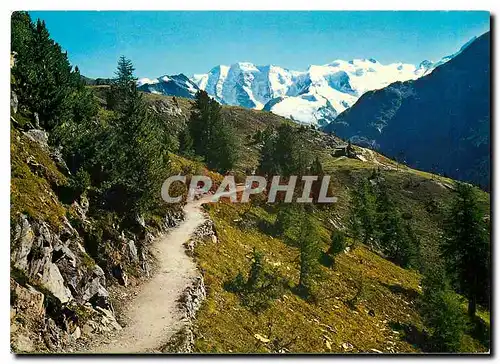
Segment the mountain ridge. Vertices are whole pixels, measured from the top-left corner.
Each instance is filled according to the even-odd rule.
[[[455,57],[439,67],[431,73],[417,80],[395,83],[383,89],[365,93],[353,107],[339,115],[335,120],[323,129],[356,143],[374,148],[392,158],[401,155],[409,165],[420,169],[442,173],[458,179],[476,183],[487,189],[489,188],[490,165],[489,138],[490,115],[489,108],[489,45],[490,33],[487,32],[468,44]]]
[[[472,38],[456,52],[436,62],[425,60],[417,65],[399,62],[385,65],[373,58],[364,58],[347,61],[338,59],[323,65],[311,65],[304,71],[293,70],[273,64],[259,65],[246,61],[227,65],[221,64],[212,68],[206,73],[192,75],[189,79],[188,93],[162,86],[162,77],[152,80],[145,78],[139,80],[138,85],[143,91],[175,96],[193,97],[197,89],[204,90],[222,104],[269,111],[288,118],[300,123],[324,126],[331,122],[341,113],[353,105],[365,92],[384,88],[394,82],[414,80],[429,74],[435,69],[459,54],[477,38]]]

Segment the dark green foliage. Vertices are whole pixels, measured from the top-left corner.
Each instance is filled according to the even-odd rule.
[[[335,230],[332,232],[330,246],[327,252],[333,265],[335,262],[335,257],[342,252],[343,252],[346,247],[346,237],[343,231]]]
[[[189,131],[186,127],[179,132],[178,140],[179,138],[179,151],[181,155],[188,157],[192,157],[194,154],[193,140]]]
[[[13,12],[11,20],[12,31],[11,50],[16,53],[14,67],[10,70],[15,81],[14,90],[18,97],[19,103],[22,109],[35,113],[39,116],[40,126],[50,131],[55,127],[74,119],[80,120],[94,116],[97,110],[92,97],[85,88],[77,68],[73,71],[66,54],[57,43],[51,39],[44,22],[39,20],[34,24],[26,12]]]
[[[108,108],[121,112],[125,112],[127,107],[127,101],[134,97],[137,92],[136,83],[137,79],[134,75],[134,69],[132,61],[123,56],[121,56],[118,61],[117,71],[115,72],[116,78],[112,80],[111,85],[106,95],[106,100]]]
[[[359,184],[350,191],[351,195],[350,204],[349,219],[348,223],[350,235],[356,240],[360,239],[364,244],[371,243],[371,239],[374,237],[376,225],[375,204],[375,197],[372,188],[367,180],[363,179],[360,184]]]
[[[444,269],[440,264],[436,264],[426,269],[422,283],[423,289],[423,293],[420,305],[422,317],[425,325],[430,331],[430,347],[426,350],[434,352],[459,352],[461,344],[461,339],[466,328],[466,320],[458,297],[454,292],[449,289],[445,275]]]
[[[319,260],[321,252],[319,246],[319,234],[315,223],[312,218],[308,216],[307,218],[302,218],[300,225],[300,229],[298,238],[299,254],[299,275],[298,290],[302,297],[310,297],[314,295],[313,288],[315,283],[320,275],[320,267]]]
[[[216,101],[208,96],[206,92],[201,90],[197,92],[194,106],[189,123],[189,130],[193,143],[195,153],[204,158],[209,168],[222,172],[226,172],[232,169],[237,159],[236,150],[236,141],[234,132],[228,123],[221,117],[221,105]]]
[[[272,271],[264,265],[263,261],[264,257],[262,253],[258,251],[254,248],[252,256],[252,262],[247,279],[240,273],[231,281],[226,283],[226,290],[239,294],[244,305],[249,308],[252,312],[257,313],[262,311],[269,307],[272,300],[280,297],[283,291],[284,283],[279,277],[276,271]]]
[[[304,138],[299,129],[289,124],[282,124],[275,130],[269,126],[262,134],[262,139],[264,144],[262,148],[258,169],[259,174],[271,176],[272,175],[290,176],[293,175],[300,176],[305,175],[310,165],[311,160],[311,156],[306,145]]]
[[[418,258],[419,242],[411,227],[408,223],[404,223],[402,217],[391,199],[389,198],[385,184],[379,184],[379,188],[376,200],[376,237],[381,249],[388,258],[405,268],[412,267],[416,267],[418,263]]]
[[[300,223],[303,213],[304,213],[303,206],[299,204],[295,204],[285,203],[280,206],[275,222],[274,227],[274,231],[277,235],[281,235],[287,242],[293,245],[296,244],[298,237],[300,233]]]
[[[391,260],[405,268],[418,268],[419,264],[419,257],[420,243],[418,238],[410,224],[403,219],[398,209],[394,203],[390,198],[385,183],[378,182],[374,188],[369,181],[364,179],[360,183],[358,188],[351,191],[351,201],[348,225],[351,236],[356,240],[362,240],[362,242],[378,250]],[[371,177],[376,177],[377,173],[375,170]]]
[[[70,182],[71,186],[76,193],[78,195],[82,195],[87,189],[91,187],[91,181],[90,176],[88,172],[80,168]]]
[[[443,255],[446,260],[448,272],[453,284],[459,292],[465,295],[469,301],[469,315],[474,318],[477,302],[489,307],[490,276],[490,250],[488,229],[478,204],[478,200],[475,190],[471,185],[463,183],[456,183],[456,194],[448,212],[445,227],[445,239],[443,245]]]

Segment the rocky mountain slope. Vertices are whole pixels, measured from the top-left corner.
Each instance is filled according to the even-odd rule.
[[[335,121],[326,126],[324,130],[349,139],[356,143],[374,148],[392,158],[399,158],[415,168],[441,173],[457,179],[473,182],[489,190],[490,168],[490,33],[488,32],[470,43],[461,53],[426,76],[414,81],[397,82],[381,90],[368,92],[359,99],[354,106],[337,117]]]

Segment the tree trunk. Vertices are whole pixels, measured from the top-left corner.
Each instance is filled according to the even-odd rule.
[[[468,314],[471,319],[475,318],[476,308],[476,298],[477,297],[473,296],[469,298],[468,305]]]

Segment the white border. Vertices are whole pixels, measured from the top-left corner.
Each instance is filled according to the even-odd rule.
[[[336,3],[332,0],[320,1],[310,1],[288,0],[283,2],[264,0],[248,0],[244,1],[230,0],[205,1],[189,0],[178,1],[124,0],[105,1],[101,0],[71,1],[44,0],[42,5],[41,0],[17,0],[16,2],[7,0],[7,3],[2,2],[0,42],[2,54],[0,72],[0,79],[4,87],[1,88],[1,106],[2,118],[0,138],[0,158],[2,197],[0,206],[1,256],[4,262],[0,266],[2,271],[0,291],[3,293],[2,298],[0,330],[0,360],[4,363],[11,363],[16,359],[10,352],[10,339],[9,306],[8,285],[9,263],[10,220],[9,216],[10,186],[10,164],[9,155],[10,151],[9,102],[9,89],[6,85],[10,84],[9,62],[7,55],[10,51],[10,13],[14,10],[175,10],[489,10],[493,15],[497,14],[500,2],[483,0],[448,0],[444,1],[428,0],[409,1],[393,0],[376,1],[370,0],[359,0],[351,2]],[[81,362],[92,358],[67,357],[28,358],[22,359],[26,364],[44,359],[60,363]],[[147,358],[172,362],[190,360],[221,360],[221,357],[205,357],[186,358],[162,357]],[[245,362],[252,360],[271,361],[270,357],[228,357],[227,359]],[[125,359],[133,363],[142,362],[143,357],[119,357],[110,359],[119,360]],[[358,358],[349,359],[353,362],[377,359],[387,360],[387,357],[372,357]],[[333,358],[324,356],[314,358],[318,360],[345,360],[350,358],[342,357]],[[308,362],[312,357],[290,357],[293,361]],[[431,362],[437,362],[440,358],[433,357],[419,358]],[[494,251],[493,262],[499,262],[497,247]],[[494,94],[493,106],[499,102],[499,94]],[[494,331],[494,348],[498,349],[497,335]],[[495,35],[492,53],[498,45],[498,39]],[[498,127],[492,140],[497,140],[500,132]],[[500,161],[494,159],[494,170],[498,169]],[[496,179],[493,183],[493,190],[497,191],[498,184]],[[485,358],[469,357],[470,361],[483,360]],[[497,226],[498,218],[495,213],[493,223]],[[498,81],[498,73],[494,72],[494,82]],[[499,286],[495,284],[493,290],[494,294]],[[101,361],[103,357],[94,357],[93,359]],[[498,311],[496,303],[493,312]]]

